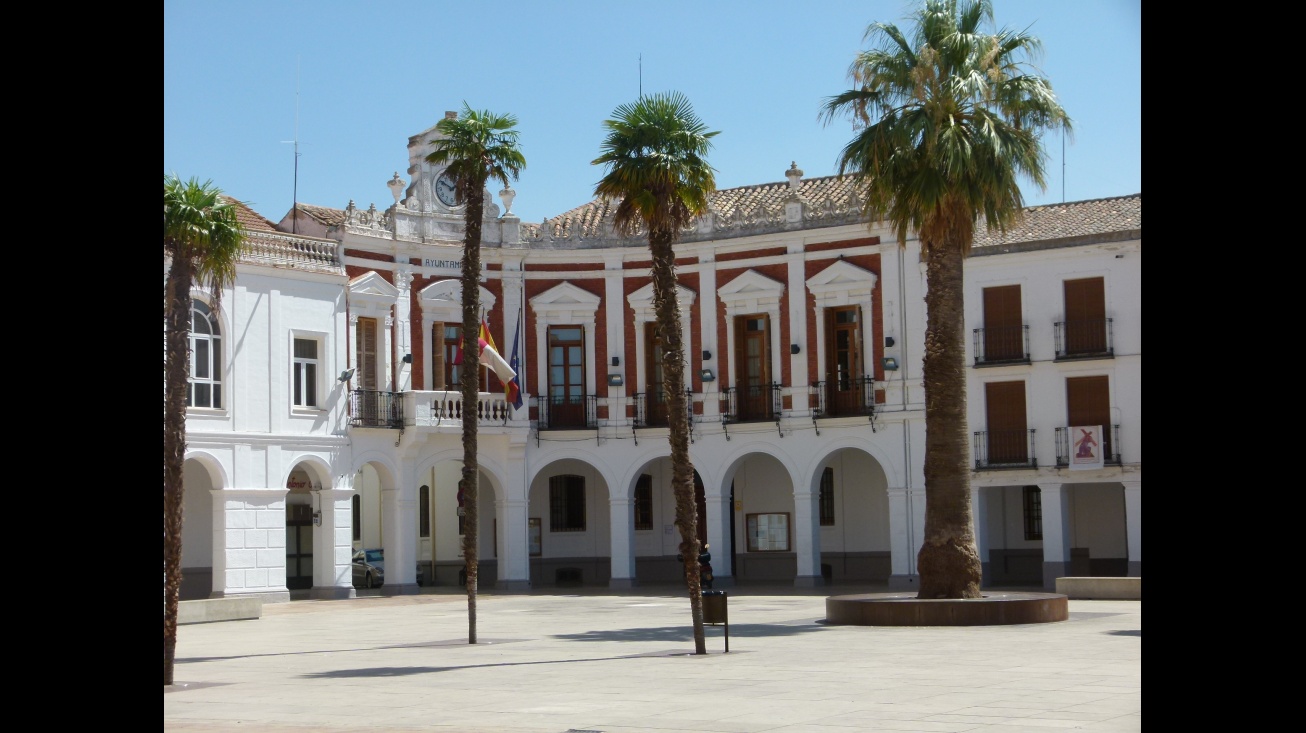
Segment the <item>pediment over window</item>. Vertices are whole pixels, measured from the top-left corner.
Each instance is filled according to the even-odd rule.
[[[397,288],[391,284],[375,271],[371,271],[356,277],[350,281],[349,290],[351,296],[374,296],[392,298],[397,298],[399,292]]]
[[[738,313],[770,310],[777,307],[785,288],[784,284],[763,275],[753,270],[747,270],[717,290],[718,298],[726,304],[728,313]]]
[[[814,296],[818,306],[832,307],[868,301],[878,281],[877,274],[842,260],[838,260],[806,281],[807,288]]]
[[[423,314],[431,316],[431,320],[462,323],[462,284],[460,280],[450,278],[432,283],[419,292],[419,300]],[[493,293],[482,286],[479,289],[479,302],[483,312],[493,311],[497,299]]]
[[[650,283],[628,295],[627,300],[635,315],[636,322],[656,320],[654,301],[654,285]],[[696,299],[696,291],[677,283],[676,285],[677,305],[682,312],[689,311]]]
[[[534,311],[573,311],[592,315],[598,308],[601,302],[600,297],[568,282],[564,282],[530,299],[530,303]]]

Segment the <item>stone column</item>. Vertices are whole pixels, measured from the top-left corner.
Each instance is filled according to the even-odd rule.
[[[528,467],[525,460],[525,448],[526,432],[517,432],[510,437],[506,464],[507,468],[503,477],[503,495],[501,513],[503,556],[499,558],[499,568],[496,589],[503,591],[523,591],[531,589],[530,576],[528,533],[528,490],[527,477]]]
[[[699,259],[700,289],[697,303],[700,316],[700,325],[701,349],[712,353],[712,358],[700,361],[703,368],[710,368],[716,376],[716,381],[702,383],[701,389],[703,393],[703,411],[702,415],[704,423],[718,423],[720,418],[719,384],[728,377],[721,373],[719,347],[717,339],[718,319],[716,290],[717,276],[716,265],[713,253],[705,252]],[[714,554],[714,574],[719,578],[723,573],[717,573]],[[702,353],[696,355],[687,353],[687,357],[696,356],[701,359]],[[695,360],[687,358],[687,363],[692,364]]]
[[[1070,564],[1071,520],[1068,496],[1069,489],[1062,484],[1039,484],[1042,516],[1043,546],[1043,587],[1048,590],[1055,590],[1057,577],[1065,577],[1068,573]]]
[[[986,491],[986,487],[972,487],[972,511],[977,549],[981,562],[982,572],[981,587],[987,587],[990,583],[992,578],[989,554],[989,532],[987,522],[987,509],[986,494],[991,493]]]
[[[286,584],[286,528],[285,519],[287,490],[283,488],[257,488],[253,489],[225,489],[219,492],[223,511],[216,515],[223,520],[222,541],[215,552],[213,597],[252,596],[261,598],[266,602],[289,602],[290,596]]]
[[[331,600],[357,597],[352,581],[352,488],[337,488],[315,491],[314,504],[320,514],[320,522],[314,531],[314,579],[310,597],[319,600]]]
[[[819,513],[819,493],[811,491],[810,481],[804,484],[800,484],[803,488],[794,492],[794,507],[793,530],[796,547],[797,572],[794,587],[815,587],[823,584],[824,580],[821,573],[820,560]]]
[[[611,574],[608,588],[617,589],[629,589],[637,586],[633,530],[632,499],[624,494],[624,489],[617,487],[621,494],[609,497]]]
[[[784,353],[788,355],[790,370],[789,390],[792,397],[792,414],[796,417],[807,417],[810,413],[808,394],[809,376],[807,351],[810,347],[807,336],[807,319],[808,307],[804,268],[803,247],[801,243],[791,243],[788,247],[786,257],[788,272],[788,316],[790,343],[800,345],[800,353],[790,354],[789,344],[784,346]]]
[[[606,321],[607,363],[598,365],[597,370],[604,375],[603,381],[606,385],[606,374],[626,374],[625,329],[623,285],[624,281],[622,266],[623,257],[619,254],[610,254],[604,256],[605,315]],[[613,426],[626,426],[627,386],[607,386],[608,423]],[[619,357],[619,366],[611,366],[611,357]],[[613,576],[615,580],[616,569],[614,556]]]
[[[729,549],[730,523],[734,518],[733,506],[728,494],[723,494],[718,478],[714,491],[705,484],[705,502],[706,516],[700,520],[706,522],[707,534],[707,541],[710,547],[714,580],[714,589],[734,587],[735,582]]]
[[[1128,554],[1128,567],[1127,572],[1129,577],[1141,577],[1141,481],[1124,481],[1127,548]]]
[[[403,356],[411,354],[411,285],[413,274],[411,266],[404,264],[399,264],[394,274],[398,294],[395,307],[396,360],[397,358],[396,383],[395,391],[406,392],[412,390],[412,363],[403,361]]]

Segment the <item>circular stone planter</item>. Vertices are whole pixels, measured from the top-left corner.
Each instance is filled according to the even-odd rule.
[[[918,599],[915,593],[880,593],[834,596],[826,598],[826,623],[839,625],[892,626],[965,626],[1021,624],[1063,621],[1068,619],[1067,595],[1053,593],[985,592],[980,599]]]

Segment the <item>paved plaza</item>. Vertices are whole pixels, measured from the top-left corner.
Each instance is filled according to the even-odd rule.
[[[468,645],[468,608],[461,588],[424,588],[422,594],[266,604],[259,619],[182,625],[178,629],[174,684],[164,692],[164,730],[180,732],[432,731],[466,733],[856,733],[862,731],[932,731],[942,732],[1141,731],[1141,601],[1070,600],[1067,622],[983,627],[885,627],[825,625],[826,596],[888,590],[863,586],[800,589],[768,586],[728,588],[728,654],[725,625],[705,626],[708,655],[695,655],[688,597],[683,588],[665,586],[623,591],[555,589],[523,595],[483,591],[478,598],[478,645]]]

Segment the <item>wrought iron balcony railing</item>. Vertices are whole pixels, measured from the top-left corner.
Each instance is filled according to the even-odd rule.
[[[782,413],[782,386],[777,383],[756,385],[743,385],[722,390],[722,423],[776,421]]]
[[[814,399],[813,416],[818,417],[870,416],[874,414],[875,401],[873,376],[852,377],[844,376],[839,378],[814,383],[811,388],[811,393]]]
[[[976,469],[1036,468],[1037,464],[1035,448],[1035,430],[978,431],[974,433],[973,455]]]
[[[978,328],[973,330],[975,365],[985,365],[1019,363],[1030,363],[1029,340],[1029,327],[1025,325]]]
[[[634,426],[639,428],[652,427],[665,427],[669,425],[669,418],[668,403],[665,397],[665,393],[661,388],[633,395],[636,409],[635,413]],[[687,417],[692,423],[692,390],[686,390]]]
[[[1113,347],[1112,318],[1107,318],[1058,322],[1054,324],[1055,352],[1055,359],[1060,360],[1110,357],[1114,355]]]
[[[1056,455],[1056,467],[1067,467],[1071,465],[1072,451],[1079,452],[1078,444],[1083,435],[1071,435],[1072,427],[1057,427],[1055,431]],[[1101,448],[1104,465],[1121,465],[1122,461],[1120,450],[1119,430],[1121,426],[1117,425],[1103,426],[1102,444]]]
[[[556,396],[542,396],[538,397],[539,411],[538,428],[542,430],[597,429],[597,395]]]
[[[354,427],[400,429],[404,428],[403,393],[359,389],[350,393],[350,424]]]

